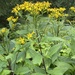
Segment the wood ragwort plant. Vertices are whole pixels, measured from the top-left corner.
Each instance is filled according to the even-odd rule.
[[[37,3],[27,2],[26,1],[22,4],[17,4],[12,10],[12,14],[13,12],[14,16],[10,16],[10,17],[6,19],[9,21],[9,28],[2,28],[0,31],[0,36],[1,40],[0,45],[0,64],[1,62],[0,69],[0,75],[74,75],[75,73],[75,46],[74,48],[75,42],[75,37],[74,39],[75,34],[74,32],[75,28],[69,23],[68,24],[70,25],[65,24],[65,21],[67,16],[68,15],[63,12],[67,9],[63,8],[51,8],[51,3],[47,2],[35,2]]]

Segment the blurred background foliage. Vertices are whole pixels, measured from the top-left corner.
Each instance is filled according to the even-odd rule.
[[[66,7],[67,11],[65,12],[70,12],[68,10],[70,9],[68,8],[75,5],[75,0],[0,0],[0,27],[5,26],[7,26],[8,22],[6,20],[7,17],[11,15],[11,11],[13,7],[17,4],[20,4],[24,2],[25,1],[30,1],[34,2],[39,1],[48,1],[52,3],[52,7]]]

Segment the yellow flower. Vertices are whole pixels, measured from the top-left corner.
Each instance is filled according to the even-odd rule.
[[[20,7],[21,10],[24,10],[25,8],[24,4],[21,4]]]
[[[63,12],[67,9],[61,7],[59,8],[50,8],[46,10],[49,12],[49,17],[57,18],[65,16],[68,16]]]
[[[11,21],[13,17],[14,16],[11,16],[7,18],[7,21]]]
[[[75,12],[75,7],[70,7],[70,11],[71,10]]]
[[[34,32],[27,34],[27,38],[30,39],[34,33]]]
[[[18,12],[19,11],[15,8],[13,8],[12,13],[13,13],[17,14]]]
[[[21,9],[21,11],[24,10],[23,12],[27,12],[26,11],[33,15],[37,15],[41,12],[46,11],[50,6],[52,4],[47,1],[48,2],[43,1],[45,2],[38,2],[34,3],[25,1],[24,3],[19,5],[17,4],[18,5],[14,7],[12,11],[12,13],[13,13],[17,14]]]
[[[7,22],[8,21],[16,22],[18,19],[18,17],[14,18],[14,16],[9,16],[11,17],[7,18]]]
[[[3,33],[5,33],[7,30],[7,28],[2,28],[1,31]]]
[[[23,44],[21,45],[25,44],[25,39],[21,37],[17,39],[18,43],[19,44]]]
[[[67,9],[60,7],[59,10],[61,12],[65,11]]]
[[[71,10],[75,10],[75,7],[70,7]]]
[[[15,22],[18,20],[18,17],[14,18],[12,18],[12,21]]]

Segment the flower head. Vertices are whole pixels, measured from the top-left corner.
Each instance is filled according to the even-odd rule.
[[[71,6],[73,7],[70,7],[70,10],[74,12],[75,12],[75,7]]]
[[[21,45],[25,44],[25,39],[23,37],[19,37],[17,40],[18,42],[16,43],[21,44],[23,44]]]
[[[16,22],[18,19],[18,17],[14,18],[14,16],[11,16],[7,18],[7,22],[8,21]]]
[[[27,36],[28,39],[30,39],[34,33],[33,31],[32,33],[28,33]]]
[[[1,31],[1,33],[5,33],[7,30],[7,28],[2,28]]]

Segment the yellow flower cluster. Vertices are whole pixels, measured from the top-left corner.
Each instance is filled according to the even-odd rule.
[[[67,14],[64,14],[64,12],[66,9],[61,7],[59,8],[50,8],[47,10],[49,13],[49,17],[57,18],[65,16]]]
[[[25,44],[25,39],[23,37],[19,37],[17,40],[18,45],[19,44],[23,44],[21,45]]]
[[[75,11],[75,7],[70,7],[70,11],[71,9],[74,13]]]
[[[19,44],[24,45],[25,43],[26,42],[24,37],[20,37],[16,39],[18,45]],[[28,41],[31,37],[32,39],[32,35],[35,33],[33,31],[32,33],[28,33],[27,36]]]
[[[19,5],[17,4],[18,5],[14,7],[12,11],[12,13],[18,14],[18,12],[24,10],[22,11],[26,11],[32,14],[32,15],[37,14],[38,14],[43,11],[45,11],[50,7],[51,3],[47,2],[43,1],[45,2],[39,2],[33,3],[25,1],[24,3]]]
[[[18,19],[18,17],[14,18],[14,16],[11,16],[7,18],[7,22],[8,21],[16,22]]]
[[[33,33],[29,33],[28,32],[27,37],[29,40],[35,32],[31,32]]]

